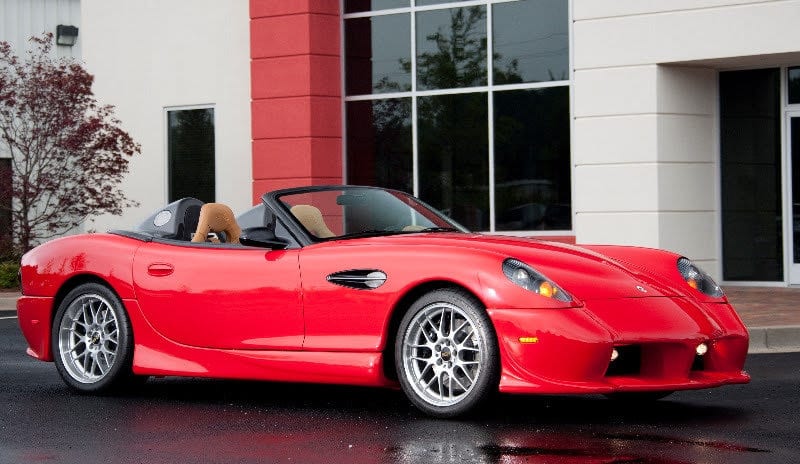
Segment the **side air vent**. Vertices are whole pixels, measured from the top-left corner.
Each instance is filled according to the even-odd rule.
[[[338,272],[327,276],[327,281],[342,286],[356,289],[369,290],[377,288],[384,284],[388,276],[382,271],[371,269],[365,269],[363,270],[351,270]]]

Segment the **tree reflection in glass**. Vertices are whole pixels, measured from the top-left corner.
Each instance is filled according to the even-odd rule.
[[[422,199],[441,210],[471,230],[489,230],[489,199],[487,93],[476,93],[432,96],[418,98],[419,134],[419,194]]]
[[[411,124],[411,98],[392,98],[369,101],[349,101],[346,108],[347,126],[347,174],[349,183],[359,185],[372,185],[386,187],[413,193],[412,129]]]
[[[465,8],[458,8],[421,12],[416,15],[417,23],[416,29],[417,41],[417,89],[421,90],[454,88],[487,85],[486,48],[486,13],[484,5]]]
[[[348,42],[363,36],[362,41],[348,45],[347,95],[409,92],[412,88],[423,93],[415,97],[417,114],[418,196],[473,230],[490,230],[489,182],[489,97],[495,102],[494,139],[496,230],[571,229],[569,122],[569,85],[549,89],[504,91],[499,87],[486,92],[489,79],[487,48],[487,8],[493,8],[493,85],[568,80],[568,23],[565,3],[561,0],[524,1],[411,12],[416,23],[416,48],[414,58],[376,38],[384,26],[397,33],[391,40],[410,34],[405,25],[412,19],[404,14],[383,15],[380,20],[347,19]],[[412,97],[347,102],[348,182],[392,187],[411,192],[413,188]],[[459,93],[442,95],[438,90],[461,89]],[[369,67],[369,73],[358,67],[361,62]],[[387,66],[394,58],[395,70]],[[412,77],[413,62],[417,67]]]

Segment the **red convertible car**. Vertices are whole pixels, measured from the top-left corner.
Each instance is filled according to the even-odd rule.
[[[717,284],[687,258],[662,250],[617,246],[573,246],[531,239],[471,233],[419,200],[402,192],[370,187],[322,186],[280,190],[263,195],[263,202],[235,219],[227,206],[186,198],[164,207],[133,230],[65,237],[39,246],[22,257],[22,296],[18,303],[19,321],[32,357],[54,362],[66,385],[80,392],[103,392],[152,376],[189,376],[400,387],[415,406],[434,417],[452,417],[472,411],[497,392],[524,394],[598,393],[621,398],[656,399],[678,390],[698,389],[750,381],[743,369],[749,334]]]

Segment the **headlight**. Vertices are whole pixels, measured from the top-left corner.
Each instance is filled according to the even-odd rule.
[[[502,267],[503,273],[514,283],[519,286],[543,296],[557,300],[567,302],[572,301],[572,297],[566,292],[542,274],[538,272],[528,265],[516,259],[509,258],[503,261]]]
[[[680,273],[689,286],[709,296],[718,298],[723,296],[723,292],[719,285],[707,274],[693,263],[692,261],[682,256],[677,262],[677,266]]]

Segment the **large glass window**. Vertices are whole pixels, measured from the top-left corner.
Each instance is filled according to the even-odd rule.
[[[512,2],[493,5],[494,41],[494,79],[496,84],[527,82],[565,81],[569,79],[568,62],[569,51],[568,38],[568,23],[564,19],[568,14],[568,2],[563,0],[540,0]]]
[[[186,197],[194,197],[206,202],[215,202],[215,153],[214,108],[202,108],[200,109],[167,110],[168,138],[168,156],[169,202]]]
[[[570,158],[561,154],[570,152],[568,92],[568,87],[505,91],[494,93],[494,122],[496,231],[528,230],[571,230],[571,203]]]
[[[569,53],[567,1],[559,0],[477,1],[407,0],[344,1],[347,183],[378,185],[412,192],[473,230],[492,231],[571,230],[571,170],[569,136]]]
[[[487,114],[487,98],[485,93],[469,93],[465,94],[450,94],[420,97],[418,103],[420,197],[471,230],[489,230],[488,158]]]
[[[376,185],[408,192],[413,191],[413,165],[411,141],[412,130],[411,123],[411,98],[389,98],[374,100],[348,102],[346,119],[348,146],[347,178],[350,183],[356,185]]]
[[[417,89],[444,89],[479,86],[487,84],[486,59],[486,14],[484,6],[475,6],[467,8],[454,8],[419,12],[416,16],[416,41]]]
[[[346,82],[346,94],[386,93],[411,90],[410,62],[411,58],[410,39],[410,26],[407,15],[384,15],[382,16],[355,18],[346,22],[345,37],[347,46],[346,59],[346,66],[351,76]]]
[[[780,74],[778,69],[755,70],[724,72],[720,74],[721,191],[722,209],[723,279],[727,281],[783,281],[783,236],[781,178],[781,147]]]

